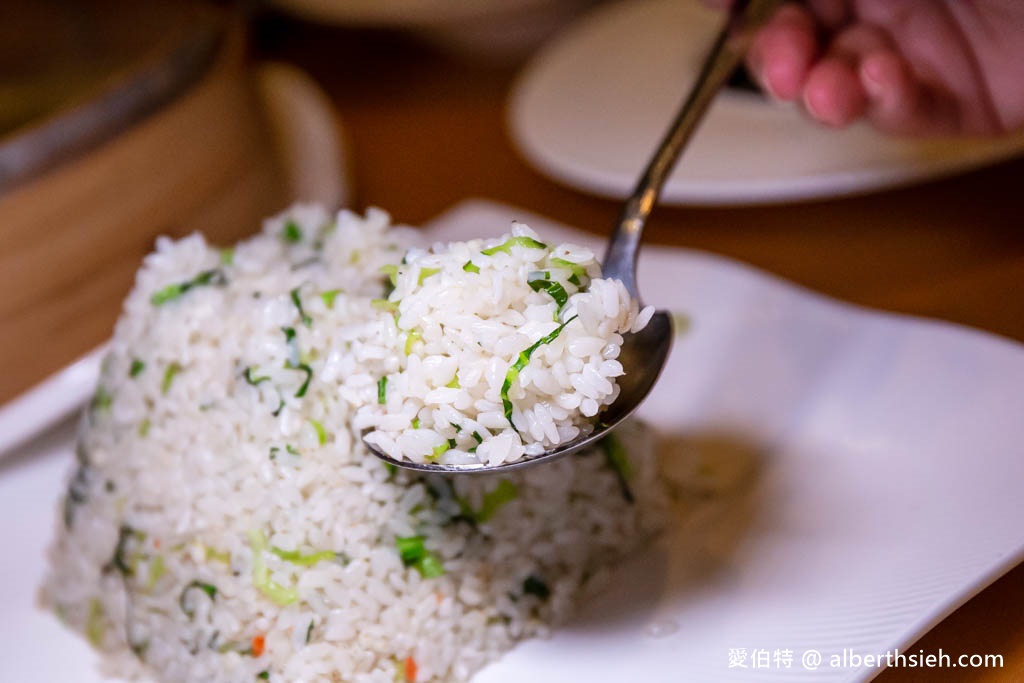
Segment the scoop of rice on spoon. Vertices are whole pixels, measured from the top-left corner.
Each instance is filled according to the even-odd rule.
[[[374,454],[397,467],[448,473],[489,472],[535,464],[573,453],[603,438],[638,407],[660,376],[673,342],[670,315],[641,305],[636,282],[636,265],[642,230],[668,176],[713,99],[742,60],[752,28],[770,14],[779,0],[736,2],[732,16],[716,40],[693,87],[638,182],[609,241],[602,265],[588,251],[570,244],[551,248],[526,227],[518,224],[503,239],[438,245],[428,252],[412,251],[391,274],[395,290],[380,305],[395,312],[395,333],[404,339],[405,365],[399,372],[380,378],[377,405],[358,416],[367,446]]]

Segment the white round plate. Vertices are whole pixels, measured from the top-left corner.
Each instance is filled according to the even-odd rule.
[[[614,198],[626,197],[694,79],[707,50],[720,26],[721,16],[696,0],[638,0],[606,5],[580,21],[535,57],[521,76],[510,100],[509,123],[515,144],[528,161],[545,174],[572,187]],[[769,203],[863,193],[957,173],[1005,159],[1024,151],[1024,132],[1003,139],[917,140],[889,138],[862,124],[838,132],[808,120],[795,106],[776,103],[758,94],[726,90],[718,98],[664,190],[663,203],[709,205]]]
[[[551,0],[475,0],[471,2],[458,2],[450,0],[358,0],[274,0],[274,4],[287,11],[313,19],[331,23],[426,27],[442,25],[527,9],[539,5],[548,4]]]

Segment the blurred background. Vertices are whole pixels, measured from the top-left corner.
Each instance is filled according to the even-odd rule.
[[[0,8],[0,351],[11,369],[0,377],[0,400],[6,400],[105,339],[136,268],[156,235],[200,231],[223,243],[255,231],[261,219],[298,199],[352,207],[381,206],[400,222],[421,224],[465,198],[485,196],[604,234],[688,83],[720,19],[697,0],[482,0],[470,4],[445,0],[280,0],[257,2],[44,0]],[[877,307],[949,319],[1024,339],[1019,182],[1024,135],[998,140],[906,141],[884,137],[863,126],[839,133],[814,125],[793,108],[772,104],[738,73],[734,87],[721,96],[670,182],[649,228],[648,240],[721,252],[845,300]],[[44,350],[24,342],[46,338]]]

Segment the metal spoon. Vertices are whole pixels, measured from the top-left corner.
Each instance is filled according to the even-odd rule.
[[[735,3],[729,17],[709,53],[694,85],[637,183],[609,240],[603,261],[602,277],[621,280],[631,295],[639,300],[636,278],[637,258],[644,225],[655,205],[666,180],[717,93],[728,80],[741,61],[753,30],[767,19],[781,0],[752,0]],[[394,459],[370,443],[365,444],[374,455],[400,468],[437,473],[490,473],[521,468],[552,460],[594,445],[634,412],[653,387],[666,363],[672,344],[672,328],[670,314],[658,310],[644,329],[637,333],[625,336],[618,359],[626,373],[619,379],[620,393],[617,399],[600,414],[600,422],[590,434],[542,453],[499,465],[422,463]]]

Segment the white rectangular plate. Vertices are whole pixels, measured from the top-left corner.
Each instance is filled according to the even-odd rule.
[[[659,681],[868,680],[877,668],[830,666],[830,657],[846,648],[865,655],[904,647],[1024,557],[1023,450],[1019,418],[1024,412],[1024,347],[1006,340],[953,325],[867,311],[830,300],[722,258],[679,249],[647,248],[640,259],[640,290],[650,303],[687,314],[693,325],[678,338],[667,370],[640,412],[673,446],[668,453],[668,469],[711,465],[705,486],[717,503],[688,518],[616,573],[617,588],[588,605],[576,620],[549,639],[525,643],[477,676],[478,683]],[[0,545],[6,558],[0,589],[0,681],[100,681],[88,646],[33,605],[73,444],[72,426],[65,422],[0,462]],[[503,232],[512,218],[527,222],[550,241],[576,241],[600,248],[593,238],[516,209],[473,200],[433,221],[430,234],[439,239],[464,239]],[[815,673],[807,672],[800,659],[812,648],[824,657]],[[770,668],[753,669],[757,649],[772,652]],[[775,649],[793,651],[791,667],[775,663]]]

